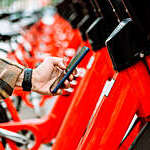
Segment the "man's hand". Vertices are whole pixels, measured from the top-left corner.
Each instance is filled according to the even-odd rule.
[[[66,66],[64,64],[64,59],[56,57],[48,57],[35,69],[33,69],[32,78],[32,91],[42,94],[47,95],[54,95],[50,92],[50,88],[53,83],[59,76],[62,72],[62,71],[66,69]],[[63,88],[68,88],[70,87],[70,83],[67,79],[64,84],[65,84],[65,87]],[[62,89],[59,89],[55,95],[59,95],[62,94]],[[21,82],[23,78],[23,74],[25,73],[22,73],[19,78],[18,82]],[[73,73],[69,78],[70,81],[73,80]],[[16,84],[19,85],[19,84],[20,83]]]

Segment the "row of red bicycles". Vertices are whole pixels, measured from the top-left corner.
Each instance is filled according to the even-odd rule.
[[[12,97],[6,99],[0,103],[0,122],[0,137],[1,135],[0,149],[3,150],[8,147],[13,150],[40,150],[41,144],[49,143],[52,150],[149,150],[150,145],[149,138],[150,124],[149,126],[150,103],[149,94],[150,88],[149,84],[150,80],[149,35],[149,27],[150,23],[148,19],[150,12],[150,2],[147,0],[143,1],[125,0],[86,0],[82,1],[68,0],[64,0],[54,7],[50,6],[30,13],[25,11],[10,13],[3,13],[0,18],[6,21],[10,26],[15,28],[14,32],[4,33],[0,34],[0,40],[7,49],[1,48],[0,52],[4,54],[11,59],[27,67],[34,68],[40,64],[46,56],[50,56],[67,57],[69,61],[81,47],[86,46],[90,48],[90,52],[88,54],[78,66],[78,76],[71,84],[71,88],[65,90],[61,96],[55,97],[55,104],[49,113],[42,118],[40,109],[46,102],[54,98],[47,95],[42,96],[32,92],[25,92],[18,88],[15,89]],[[22,120],[19,115],[22,102],[35,111],[37,118],[34,119]]]

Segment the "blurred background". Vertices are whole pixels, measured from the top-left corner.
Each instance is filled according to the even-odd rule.
[[[40,8],[44,5],[48,3],[51,3],[47,0],[1,0],[0,3],[0,9],[6,11],[6,10],[9,11],[14,11],[28,9],[35,9]]]
[[[62,54],[62,50],[67,47],[69,40],[73,38],[72,29],[67,22],[66,23],[63,19],[56,15],[55,5],[59,1],[57,0],[0,0],[0,56],[8,58],[27,67],[33,68],[40,64],[46,56],[65,56]],[[14,107],[8,108],[8,103],[4,101],[0,102],[1,109],[5,111],[0,115],[1,116],[6,113],[10,121],[14,119],[13,118],[10,110],[11,108],[13,112],[16,111],[16,115],[15,113],[14,116],[18,116],[21,120],[30,119],[41,118],[48,115],[56,101],[57,97],[43,96],[33,92],[31,93],[24,93],[19,89],[15,89],[13,96],[10,97],[10,102]],[[41,150],[46,150],[51,148],[51,140],[45,144],[41,144],[38,149]],[[6,150],[13,149],[8,145],[4,144]],[[7,118],[3,118],[0,122],[6,122]],[[67,34],[69,34],[68,39],[66,39]],[[21,149],[27,149],[26,147]],[[66,27],[67,24],[68,30]]]

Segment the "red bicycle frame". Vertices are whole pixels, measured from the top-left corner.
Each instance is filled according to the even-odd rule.
[[[112,77],[114,72],[112,66],[109,56],[107,52],[106,48],[104,48],[94,53],[93,58],[94,60],[87,72],[84,78],[81,82],[82,86],[79,87],[70,107],[69,108],[59,132],[56,138],[56,141],[52,149],[55,150],[72,150],[76,149],[77,146],[86,129],[88,122],[97,102],[100,95],[102,91],[102,89],[106,80]]]
[[[150,80],[148,72],[146,68],[142,62],[140,62],[135,65],[119,73],[115,78],[115,82],[108,96],[104,96],[104,97],[96,111],[96,113],[82,140],[78,146],[77,150],[91,150],[95,149],[106,150],[111,148],[112,150],[121,149],[127,150],[133,141],[137,134],[140,129],[140,123],[135,127],[133,132],[127,137],[127,141],[120,146],[119,146],[124,136],[135,113],[140,117],[144,118],[150,115],[149,106],[150,102],[149,99],[150,95],[148,91],[150,90],[149,84]],[[149,57],[147,57],[147,62],[149,62]],[[139,79],[140,76],[140,81]]]

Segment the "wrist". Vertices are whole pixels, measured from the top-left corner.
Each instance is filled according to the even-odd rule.
[[[16,87],[22,87],[22,84],[24,76],[24,69],[21,74],[19,76],[16,83]]]
[[[32,74],[32,86],[31,90],[36,92],[37,88],[37,79],[36,74],[37,76],[36,71],[37,70],[33,69]]]
[[[32,85],[31,89],[32,91],[36,91],[36,86],[37,88],[36,82],[37,84],[36,80],[37,82],[36,76],[35,69],[33,69],[32,74],[31,81]],[[22,87],[23,79],[24,79],[24,75],[25,71],[23,70],[18,79],[16,83],[16,87]]]

